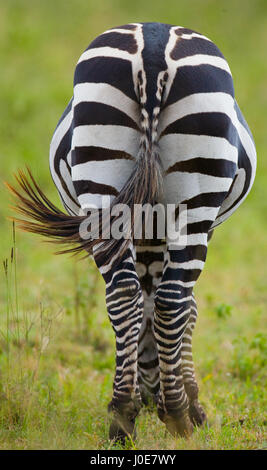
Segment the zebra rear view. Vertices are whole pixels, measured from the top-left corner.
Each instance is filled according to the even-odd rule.
[[[256,165],[256,151],[251,133],[235,99],[232,77],[228,64],[217,47],[207,37],[186,28],[158,23],[133,23],[108,30],[95,39],[79,58],[74,75],[74,93],[55,130],[50,146],[50,168],[53,179],[67,213],[56,208],[46,197],[31,174],[20,172],[17,178],[20,190],[8,186],[18,199],[17,209],[26,219],[19,222],[21,228],[50,237],[56,242],[66,244],[60,253],[71,251],[91,254],[106,283],[106,302],[108,314],[116,337],[116,367],[112,399],[109,406],[112,416],[109,435],[111,439],[124,441],[126,436],[134,435],[136,418],[142,405],[151,400],[155,403],[159,417],[173,435],[190,436],[194,427],[206,422],[206,415],[198,400],[198,390],[192,356],[192,335],[197,316],[197,307],[193,292],[194,286],[205,265],[208,241],[215,227],[227,219],[245,199],[254,181]],[[177,238],[171,236],[168,217],[164,219],[165,236],[154,234],[137,240],[135,228],[142,226],[144,213],[134,209],[160,206],[168,214],[168,209],[173,207],[172,220]],[[120,213],[128,207],[126,224]],[[85,237],[81,228],[88,220],[90,214]],[[107,237],[107,226],[112,229]],[[120,236],[114,236],[115,227]]]

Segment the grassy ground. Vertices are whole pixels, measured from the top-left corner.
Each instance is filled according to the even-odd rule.
[[[109,27],[133,21],[159,21],[182,25],[199,31],[213,39],[228,59],[234,78],[237,98],[254,134],[259,157],[257,178],[252,192],[245,203],[230,220],[217,230],[210,245],[207,263],[196,290],[200,313],[194,340],[194,354],[200,389],[200,398],[208,413],[210,427],[196,431],[190,440],[172,439],[154,414],[143,409],[138,420],[138,437],[135,445],[137,449],[251,449],[267,447],[266,414],[267,337],[266,332],[266,207],[267,195],[266,184],[267,170],[265,152],[267,141],[266,127],[267,87],[266,41],[267,37],[267,6],[265,0],[234,0],[221,3],[213,0],[134,2],[118,0],[34,1],[9,0],[0,4],[0,56],[1,60],[0,89],[1,98],[0,119],[1,196],[0,200],[1,254],[2,264],[0,293],[0,449],[107,449],[112,447],[107,438],[108,428],[107,404],[111,395],[114,360],[114,337],[105,312],[103,282],[90,261],[75,262],[70,258],[52,256],[53,249],[37,237],[18,233],[14,243],[11,223],[4,218],[10,213],[10,200],[1,181],[11,180],[14,171],[28,163],[53,201],[60,204],[48,170],[48,148],[53,129],[72,93],[72,77],[75,64],[82,51],[95,36]]]

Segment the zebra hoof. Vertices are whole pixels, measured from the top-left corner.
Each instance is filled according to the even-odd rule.
[[[201,426],[205,424],[207,424],[207,417],[202,406],[200,404],[197,399],[196,399],[192,401],[189,406],[189,415],[192,422],[195,426]]]
[[[166,429],[170,432],[173,437],[181,437],[188,438],[192,435],[194,428],[187,411],[181,415],[178,411],[162,415],[162,413],[159,413],[159,418],[166,424]]]

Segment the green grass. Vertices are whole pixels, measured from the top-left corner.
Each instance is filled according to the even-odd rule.
[[[91,261],[75,261],[68,257],[55,257],[50,245],[31,235],[16,233],[15,250],[11,223],[5,217],[11,214],[10,199],[2,183],[13,179],[12,173],[28,164],[53,201],[60,205],[48,168],[48,150],[53,129],[72,93],[73,70],[80,54],[94,37],[109,27],[133,21],[159,21],[182,25],[199,31],[214,40],[228,60],[233,74],[237,98],[254,135],[259,158],[256,180],[251,194],[230,220],[218,228],[210,244],[206,267],[197,285],[196,292],[200,314],[194,337],[194,355],[200,389],[200,399],[209,414],[209,428],[197,429],[190,440],[172,439],[154,413],[142,410],[138,419],[137,449],[251,449],[267,447],[266,422],[267,349],[266,328],[266,253],[267,167],[265,153],[267,144],[266,123],[267,96],[266,77],[267,3],[263,0],[234,0],[221,3],[213,0],[170,0],[153,2],[116,0],[36,1],[8,0],[0,3],[0,56],[1,60],[0,155],[1,196],[0,200],[1,258],[3,262],[0,285],[0,449],[105,449],[114,448],[107,438],[109,418],[105,409],[111,396],[114,365],[114,337],[105,311],[104,284]]]

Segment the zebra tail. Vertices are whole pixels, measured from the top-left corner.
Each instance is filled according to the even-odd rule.
[[[27,174],[24,170],[19,170],[15,177],[18,187],[17,189],[6,181],[5,185],[15,198],[15,206],[12,208],[24,218],[9,217],[16,222],[17,227],[23,231],[34,233],[50,238],[52,243],[65,243],[71,246],[71,248],[57,252],[56,255],[67,251],[77,253],[81,251],[85,242],[79,235],[79,226],[85,220],[85,216],[72,216],[65,213],[58,209],[46,196],[32,175],[31,171],[27,166]]]
[[[49,238],[51,242],[65,245],[62,250],[56,252],[56,254],[69,253],[77,254],[86,251],[86,255],[94,253],[94,259],[101,258],[101,264],[107,264],[111,262],[119,262],[133,238],[133,228],[135,223],[142,223],[141,219],[137,222],[134,208],[136,204],[143,205],[147,203],[153,205],[162,192],[162,169],[158,149],[155,138],[156,133],[154,128],[157,117],[155,115],[155,120],[145,126],[144,122],[148,122],[143,117],[142,134],[136,164],[130,177],[116,198],[112,201],[109,213],[111,217],[111,224],[122,215],[112,216],[112,210],[115,205],[124,204],[130,208],[131,216],[128,227],[128,235],[123,239],[105,238],[104,234],[105,226],[105,218],[96,219],[99,225],[98,230],[100,235],[95,238],[83,237],[80,228],[82,223],[86,221],[88,215],[68,215],[57,208],[46,196],[34,178],[29,168],[27,168],[27,173],[20,169],[15,177],[18,185],[18,189],[8,183],[5,183],[9,191],[15,196],[16,204],[14,208],[23,218],[12,217],[20,230],[39,234]],[[141,113],[147,115],[145,108],[141,108]],[[94,233],[96,227],[92,227]]]
[[[143,206],[146,204],[154,205],[163,192],[163,172],[157,144],[151,139],[151,129],[148,130],[142,134],[136,164],[131,175],[118,195],[112,202],[110,209],[111,217],[113,207],[120,204],[124,204],[130,209],[131,217],[126,237],[123,239],[117,240],[113,238],[105,241],[100,246],[101,254],[105,249],[105,258],[109,258],[108,253],[112,254],[116,253],[116,257],[120,258],[125,252],[132,240],[136,243],[140,243],[142,240],[134,240],[134,233],[135,227],[143,227],[142,216],[143,215],[134,210],[136,205]],[[112,224],[118,217],[111,218]]]

